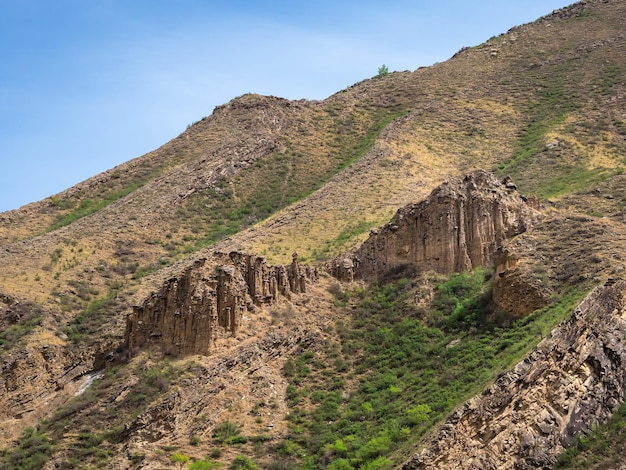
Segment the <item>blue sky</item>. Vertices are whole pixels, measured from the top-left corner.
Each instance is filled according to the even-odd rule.
[[[463,46],[474,46],[519,24],[526,23],[572,2],[565,0],[490,0],[471,2],[457,0],[421,1],[319,0],[315,2],[276,1],[152,0],[0,0],[0,213],[52,195],[102,171],[154,149],[184,131],[187,125],[213,112],[214,107],[247,92],[275,95],[292,99],[321,99],[376,73],[379,66],[386,63],[390,70],[411,70],[446,60]]]

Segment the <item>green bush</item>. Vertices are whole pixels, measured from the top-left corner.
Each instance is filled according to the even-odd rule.
[[[491,275],[489,271],[477,270],[473,273],[453,274],[442,280],[435,289],[434,309],[426,312],[415,307],[411,296],[413,285],[406,279],[375,286],[350,298],[354,301],[342,312],[351,319],[345,322],[336,322],[340,345],[331,342],[291,358],[287,398],[289,413],[290,440],[302,448],[313,463],[325,458],[329,468],[386,468],[398,448],[413,445],[464,400],[477,393],[513,364],[540,339],[539,331],[547,331],[565,316],[581,295],[564,295],[562,300],[523,319],[503,326],[491,320]],[[289,457],[306,466],[306,461],[296,454]],[[338,375],[333,364],[341,364],[343,372]],[[354,386],[346,390],[346,376]]]
[[[5,452],[2,457],[2,468],[10,469],[29,470],[41,469],[52,454],[53,448],[48,436],[31,427],[27,427],[24,431],[19,441],[18,445],[13,451]]]
[[[247,457],[242,455],[238,455],[228,468],[231,470],[257,470],[258,467],[256,463]]]
[[[223,467],[223,463],[213,461],[209,457],[205,457],[205,459],[193,462],[188,465],[188,470],[215,470]]]
[[[389,70],[387,66],[384,64],[378,68],[376,78],[379,78],[389,74]]]
[[[216,426],[212,435],[213,439],[220,443],[229,444],[233,444],[244,443],[248,440],[243,436],[240,435],[241,427],[238,425],[229,421],[221,423]]]
[[[177,464],[179,469],[182,469],[185,464],[189,462],[190,458],[190,456],[180,453],[176,453],[172,455],[171,454],[170,459],[172,462]]]

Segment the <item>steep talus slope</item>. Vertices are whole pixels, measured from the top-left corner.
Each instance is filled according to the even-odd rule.
[[[514,468],[518,469],[549,468],[555,464],[564,447],[573,443],[574,437],[594,423],[605,421],[624,398],[626,379],[623,366],[626,356],[623,343],[626,332],[626,281],[618,281],[615,285],[596,288],[577,308],[569,319],[551,332],[551,337],[541,342],[534,351],[511,371],[501,375],[491,387],[459,408],[427,442],[424,449],[404,465],[404,469],[439,469],[456,468],[479,469]]]
[[[160,348],[169,343],[170,352],[206,352],[204,341],[200,351],[183,343],[196,325],[176,319],[177,306],[208,306],[185,295],[203,290],[186,289],[171,293],[188,280],[208,288],[230,273],[232,263],[215,260],[213,252],[245,251],[273,263],[289,264],[297,250],[301,261],[319,265],[365,241],[370,230],[387,222],[400,207],[424,199],[436,185],[478,167],[496,171],[500,183],[510,174],[524,195],[546,198],[543,219],[529,230],[494,231],[487,245],[489,255],[480,262],[495,262],[494,301],[515,318],[556,300],[568,289],[585,289],[623,275],[626,253],[624,174],[626,148],[624,106],[626,49],[623,29],[626,1],[584,1],[458,53],[450,60],[433,66],[365,80],[322,101],[293,101],[247,94],[225,104],[159,149],[92,178],[46,200],[0,215],[0,370],[1,443],[15,447],[21,431],[60,410],[48,431],[55,441],[54,464],[69,465],[93,421],[104,423],[108,452],[117,453],[115,467],[168,465],[161,449],[173,443],[199,459],[203,452],[187,443],[195,433],[208,439],[216,426],[244,411],[248,435],[269,433],[274,440],[286,435],[286,383],[280,371],[287,355],[319,346],[335,336],[329,292],[338,288],[323,275],[310,292],[257,302],[243,271],[235,267],[233,281],[243,289],[236,303],[240,328],[230,329],[226,309],[217,311],[218,332],[207,356],[164,362]],[[474,267],[472,242],[451,244],[469,257],[444,252],[453,269]],[[128,339],[127,318],[134,307],[144,313],[146,329],[135,344]],[[72,396],[106,362],[110,368],[100,384],[78,397]],[[272,397],[275,408],[271,429],[251,418]],[[254,403],[236,397],[256,387],[262,389]],[[129,359],[124,343],[134,349]],[[167,331],[168,343],[158,340]]]

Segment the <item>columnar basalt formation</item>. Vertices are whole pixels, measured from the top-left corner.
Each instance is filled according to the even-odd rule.
[[[317,272],[309,266],[299,264],[295,253],[292,264],[288,266],[268,266],[262,257],[236,252],[228,254],[217,253],[210,259],[200,259],[178,276],[168,280],[157,293],[153,294],[139,306],[135,306],[127,319],[126,346],[132,352],[146,344],[159,344],[166,353],[175,355],[192,354],[208,354],[216,338],[237,333],[243,313],[265,305],[270,305],[282,299],[289,300],[295,294],[306,292],[308,283],[317,280]]]
[[[478,170],[460,179],[454,179],[445,182],[434,190],[426,200],[400,208],[392,220],[382,228],[372,231],[368,240],[356,250],[335,260],[329,268],[330,272],[341,280],[380,278],[395,272],[410,268],[421,270],[432,270],[443,273],[458,272],[493,263],[497,248],[507,239],[524,232],[539,217],[538,202],[521,196],[509,178],[500,181],[486,171]]]
[[[614,280],[608,285],[596,288],[575,310],[570,318],[552,331],[550,339],[546,339],[511,371],[504,374],[486,391],[462,405],[426,443],[425,448],[404,465],[404,470],[449,469],[481,469],[512,468],[519,469],[552,468],[565,447],[573,443],[575,436],[608,419],[616,406],[624,400],[626,384],[626,353],[623,342],[626,335],[626,281]]]

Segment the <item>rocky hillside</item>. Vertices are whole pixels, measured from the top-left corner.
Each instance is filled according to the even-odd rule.
[[[463,404],[428,441],[423,451],[409,460],[402,468],[408,469],[447,468],[490,469],[503,468],[550,468],[556,465],[564,448],[572,445],[576,436],[589,429],[591,423],[605,422],[618,405],[623,402],[626,379],[622,365],[626,357],[623,342],[626,331],[626,282],[622,280],[593,290],[566,321],[552,332],[550,339],[544,339],[532,353],[510,371],[502,375],[480,395]]]
[[[0,214],[0,449],[0,468],[173,468],[189,457],[197,469],[222,464],[272,467],[453,468],[461,455],[471,455],[476,468],[554,466],[561,452],[597,422],[604,422],[623,399],[618,338],[626,264],[626,119],[624,102],[626,90],[626,1],[591,0],[580,2],[459,52],[442,64],[364,80],[320,102],[251,95],[237,97],[159,148],[37,203]],[[549,387],[555,394],[536,400]]]

